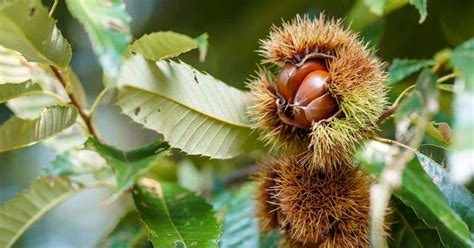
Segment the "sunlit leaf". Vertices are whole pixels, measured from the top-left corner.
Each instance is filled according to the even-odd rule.
[[[397,82],[426,67],[432,66],[436,63],[432,60],[425,60],[405,59],[394,59],[388,71],[390,79],[388,82],[389,84],[393,84]]]
[[[53,64],[59,67],[63,68],[67,66],[71,58],[71,47],[62,35],[55,25],[55,21],[48,14],[48,9],[43,6],[40,0],[20,0],[5,3],[0,6],[0,34],[0,45],[20,52],[28,61],[35,62],[39,62],[49,64]]]
[[[35,84],[30,81],[25,81],[27,82],[19,83],[14,83],[0,84],[0,103],[2,103],[12,99],[15,98],[27,95],[27,94],[35,92],[39,92],[43,89],[37,84]]]
[[[159,141],[153,144],[131,151],[122,151],[110,146],[102,144],[90,137],[85,144],[85,149],[94,151],[100,154],[115,171],[117,186],[109,201],[116,199],[123,192],[129,188],[134,184],[136,179],[151,168],[169,146],[165,142]]]
[[[76,121],[77,115],[77,109],[71,105],[65,106],[52,106],[44,108],[36,119],[25,120],[14,116],[0,126],[0,152],[16,149],[32,145],[57,134],[72,125]]]
[[[113,230],[99,243],[98,247],[105,248],[124,248],[143,247],[144,243],[146,243],[146,237],[147,231],[145,227],[141,222],[137,211],[131,211],[124,216]]]
[[[33,94],[9,100],[7,103],[7,105],[15,115],[17,117],[23,119],[33,119],[40,115],[44,108],[55,105],[63,105],[64,103],[57,98],[50,95],[46,95],[39,92],[32,92]]]
[[[207,42],[206,36],[201,37],[197,40],[185,35],[169,31],[165,32],[157,32],[145,35],[135,41],[130,45],[129,50],[133,54],[138,53],[142,55],[146,58],[155,61],[161,59],[171,58],[196,48],[199,46],[203,49],[207,49],[205,42]]]
[[[441,84],[437,86],[437,89],[443,91],[453,93],[455,93],[454,87],[453,86],[455,85],[447,84]]]
[[[427,11],[427,0],[409,0],[409,3],[414,6],[415,6],[418,11],[420,15],[419,23],[423,23],[425,21],[428,14]]]
[[[68,176],[71,178],[77,176],[82,176],[87,175],[92,177],[98,180],[103,180],[111,178],[112,174],[110,167],[108,167],[104,159],[100,155],[95,152],[86,150],[78,150],[74,149],[58,154],[48,167],[43,170],[43,176]]]
[[[69,128],[63,131],[59,134],[50,139],[46,140],[43,144],[44,144],[55,151],[58,154],[73,150],[82,149],[84,144],[87,139],[87,135],[84,132],[79,125],[74,125]]]
[[[444,143],[445,144],[450,144],[452,137],[453,130],[450,127],[446,122],[433,122],[433,121],[428,123],[426,130],[426,132],[436,139]]]
[[[44,177],[34,181],[27,190],[21,193],[13,199],[6,202],[0,207],[0,247],[9,247],[33,224],[50,210],[68,198],[75,192],[75,188],[67,180],[60,177]]]
[[[122,0],[105,1],[99,0],[67,0],[66,2],[69,10],[73,16],[79,20],[84,26],[91,40],[94,51],[105,73],[110,79],[115,80],[119,71],[119,65],[122,54],[131,40],[131,34],[129,26],[130,18],[126,11],[125,5]]]
[[[165,139],[172,147],[179,148],[190,154],[199,154],[217,158],[228,158],[238,155],[250,131],[248,121],[245,114],[245,93],[229,86],[207,74],[199,72],[187,64],[170,61],[159,61],[155,63],[145,59],[139,54],[127,60],[123,65],[118,84],[121,88],[118,98],[118,102],[124,113],[145,127],[163,134]]]
[[[456,93],[453,107],[455,116],[454,125],[453,151],[449,157],[450,172],[454,179],[458,182],[466,183],[474,177],[473,155],[474,153],[474,120],[472,112],[474,108],[474,39],[471,39],[454,50],[452,54],[452,62],[455,68],[460,71],[461,76],[455,80],[455,87]]]
[[[160,182],[150,179],[144,178],[134,187],[133,194],[135,204],[140,213],[141,218],[148,228],[148,239],[152,242],[154,247],[174,248],[175,247],[190,247],[203,248],[218,247],[218,242],[220,234],[220,226],[215,216],[211,205],[208,204],[205,199],[187,190],[176,184]]]
[[[441,191],[437,187],[419,164],[417,160],[412,160],[403,171],[401,186],[392,193],[405,204],[413,209],[419,218],[429,227],[437,230],[444,245],[451,247],[470,247],[473,245],[467,225],[451,207]],[[360,164],[370,172],[376,175],[380,174],[382,170],[393,158],[391,154],[397,154],[390,146],[377,142],[371,142],[356,157]]]
[[[29,80],[41,86],[42,91],[33,91],[25,97],[15,98],[7,103],[8,107],[19,117],[24,119],[33,118],[39,115],[42,108],[52,105],[62,104],[58,97],[66,101],[68,97],[66,92],[52,72],[50,67],[42,64],[31,62],[27,62],[23,56],[17,52],[0,46],[0,84],[11,83],[20,83]],[[68,80],[68,91],[74,95],[81,106],[86,106],[86,100],[83,88],[70,67],[66,67],[65,71],[65,75]],[[55,98],[51,93],[57,96]]]

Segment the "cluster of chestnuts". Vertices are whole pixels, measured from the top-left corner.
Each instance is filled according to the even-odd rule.
[[[248,111],[254,127],[260,131],[262,140],[269,144],[274,154],[269,157],[256,177],[259,183],[255,197],[257,202],[257,216],[264,231],[279,230],[283,235],[285,245],[292,247],[369,247],[369,197],[370,178],[352,163],[354,152],[367,138],[367,133],[377,130],[376,120],[385,109],[386,101],[385,73],[382,69],[382,64],[358,38],[356,34],[343,28],[339,20],[328,20],[322,15],[317,20],[298,16],[292,21],[272,29],[268,38],[262,41],[261,50],[265,62],[277,65],[277,71],[263,68],[249,84],[252,101]]]
[[[336,99],[328,92],[327,85],[329,78],[329,73],[323,60],[308,60],[300,66],[287,62],[281,70],[277,84],[277,89],[276,93],[278,97],[278,103],[280,111],[278,113],[282,121],[289,125],[307,129],[311,127],[313,122],[317,122],[328,119],[336,114],[338,110],[338,104]]]

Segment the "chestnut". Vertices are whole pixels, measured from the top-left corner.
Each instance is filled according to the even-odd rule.
[[[337,101],[327,90],[327,86],[330,75],[323,61],[319,60],[311,60],[304,63],[299,67],[291,63],[286,63],[281,70],[277,84],[277,89],[280,99],[279,103],[283,109],[292,111],[285,111],[286,115],[285,118],[281,118],[283,122],[298,127],[307,129],[311,128],[313,122],[317,122],[329,118],[337,113],[339,109]]]

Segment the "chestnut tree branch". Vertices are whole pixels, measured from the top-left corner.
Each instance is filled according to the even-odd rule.
[[[416,87],[416,84],[415,84],[408,87],[401,93],[390,107],[385,110],[382,114],[376,121],[376,123],[381,123],[392,116],[395,113],[399,106],[401,101],[412,89]]]
[[[86,126],[88,131],[94,138],[98,139],[98,135],[93,125],[91,115],[90,115],[88,110],[83,108],[79,103],[79,102],[73,94],[68,92],[67,89],[67,82],[63,75],[63,74],[60,69],[53,65],[49,65],[52,70],[54,74],[61,84],[66,91],[67,93],[71,104],[75,106],[78,110],[79,115],[80,115],[84,122]]]

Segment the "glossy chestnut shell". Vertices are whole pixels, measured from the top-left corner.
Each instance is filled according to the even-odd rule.
[[[307,129],[311,128],[312,124],[331,117],[335,115],[339,109],[337,101],[327,90],[327,86],[330,76],[328,71],[323,61],[319,60],[311,60],[304,63],[300,66],[290,63],[286,63],[282,69],[277,83],[278,101],[280,110],[279,115],[282,121],[290,125]]]

